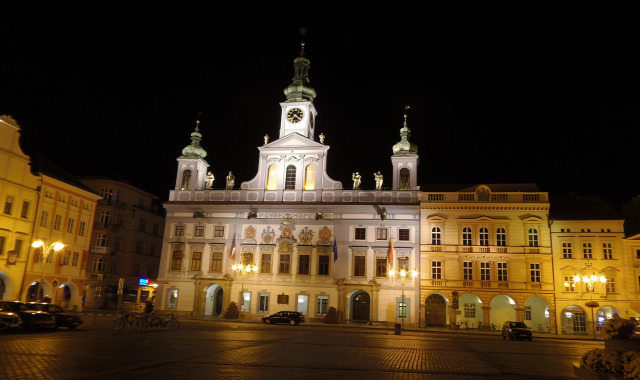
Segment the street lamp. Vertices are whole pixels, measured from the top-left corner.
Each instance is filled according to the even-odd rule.
[[[44,296],[44,267],[47,260],[52,250],[56,252],[60,251],[64,248],[64,244],[57,241],[52,243],[48,245],[41,240],[36,240],[38,241],[33,242],[32,247],[37,248],[35,249],[42,247],[42,257],[41,274],[41,278],[38,289],[37,297],[40,302]]]
[[[239,264],[233,264],[232,268],[234,272],[240,272],[242,280],[241,283],[242,288],[241,290],[241,294],[242,304],[244,304],[244,279],[247,274],[252,272],[256,274],[258,270],[258,266],[254,264],[250,264],[244,265],[241,263]]]
[[[592,269],[593,265],[588,260],[586,266],[581,272],[586,274],[576,274],[573,278],[574,282],[577,283],[583,282],[587,290],[590,294],[590,300],[585,305],[591,308],[592,319],[593,329],[593,334],[594,340],[596,337],[596,322],[594,318],[594,308],[599,307],[599,303],[593,300],[593,293],[595,289],[595,285],[598,281],[604,285],[608,281],[604,275],[595,273],[595,270]],[[587,273],[591,271],[591,276]],[[566,282],[564,286],[569,286]]]
[[[401,326],[404,330],[404,320],[406,317],[406,306],[404,292],[404,285],[406,277],[410,275],[414,278],[417,276],[418,272],[415,270],[408,271],[404,268],[397,272],[401,280],[402,297],[401,304],[400,312],[401,320]],[[389,276],[394,277],[396,273],[392,268],[389,272]]]

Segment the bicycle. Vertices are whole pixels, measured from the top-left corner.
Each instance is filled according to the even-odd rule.
[[[131,313],[126,313],[116,319],[114,323],[114,330],[121,331],[128,326],[128,327],[133,328],[137,331],[144,329],[148,324],[146,320],[142,318]]]
[[[174,315],[174,313],[170,313],[172,314],[158,316],[154,317],[149,321],[149,326],[153,329],[151,330],[157,331],[161,328],[165,328],[167,327],[174,330],[180,330],[180,325],[177,319]]]

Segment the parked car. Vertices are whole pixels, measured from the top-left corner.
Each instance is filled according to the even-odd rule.
[[[19,315],[13,312],[7,311],[0,311],[0,331],[6,331],[12,329],[18,329],[22,326],[22,321],[19,316]]]
[[[532,340],[532,334],[531,330],[525,323],[521,322],[508,321],[503,324],[502,329],[502,336],[505,340],[507,337],[512,340],[517,339],[526,339],[530,341]]]
[[[61,307],[57,305],[48,303],[32,302],[25,303],[30,310],[36,310],[46,312],[54,316],[55,317],[56,327],[66,327],[70,329],[74,329],[83,323],[82,318],[79,313],[74,312],[66,311]]]
[[[292,325],[298,325],[305,321],[304,315],[299,312],[293,311],[280,311],[273,314],[266,316],[262,318],[262,322],[267,324],[286,323]]]
[[[52,315],[46,312],[34,310],[30,310],[25,303],[14,301],[0,301],[0,310],[14,313],[18,315],[22,321],[22,328],[25,329],[46,329],[44,328],[52,329],[56,327],[55,322],[55,317]]]

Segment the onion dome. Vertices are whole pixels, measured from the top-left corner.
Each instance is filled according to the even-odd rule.
[[[309,84],[308,74],[310,66],[310,61],[305,56],[304,47],[305,45],[303,41],[300,46],[302,46],[300,56],[294,60],[294,77],[291,84],[283,90],[287,98],[286,102],[313,101],[316,96],[316,92]]]
[[[394,156],[412,156],[417,155],[418,151],[417,145],[410,143],[409,138],[410,134],[410,130],[407,125],[407,115],[406,111],[409,107],[407,106],[405,107],[404,122],[403,126],[400,131],[401,140],[393,146],[393,150]]]
[[[208,153],[200,146],[200,141],[202,137],[201,133],[199,131],[199,120],[197,120],[195,130],[191,134],[191,144],[185,147],[182,151],[182,156],[179,158],[187,158],[204,159]]]

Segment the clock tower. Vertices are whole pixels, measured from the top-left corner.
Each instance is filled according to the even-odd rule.
[[[314,139],[314,134],[315,118],[317,114],[316,110],[312,102],[316,95],[315,91],[309,84],[309,79],[308,74],[310,65],[310,61],[305,57],[304,42],[301,45],[301,55],[294,60],[294,77],[291,84],[284,89],[287,100],[281,103],[282,110],[281,125],[279,136],[281,138],[292,133],[297,133],[312,140]]]

